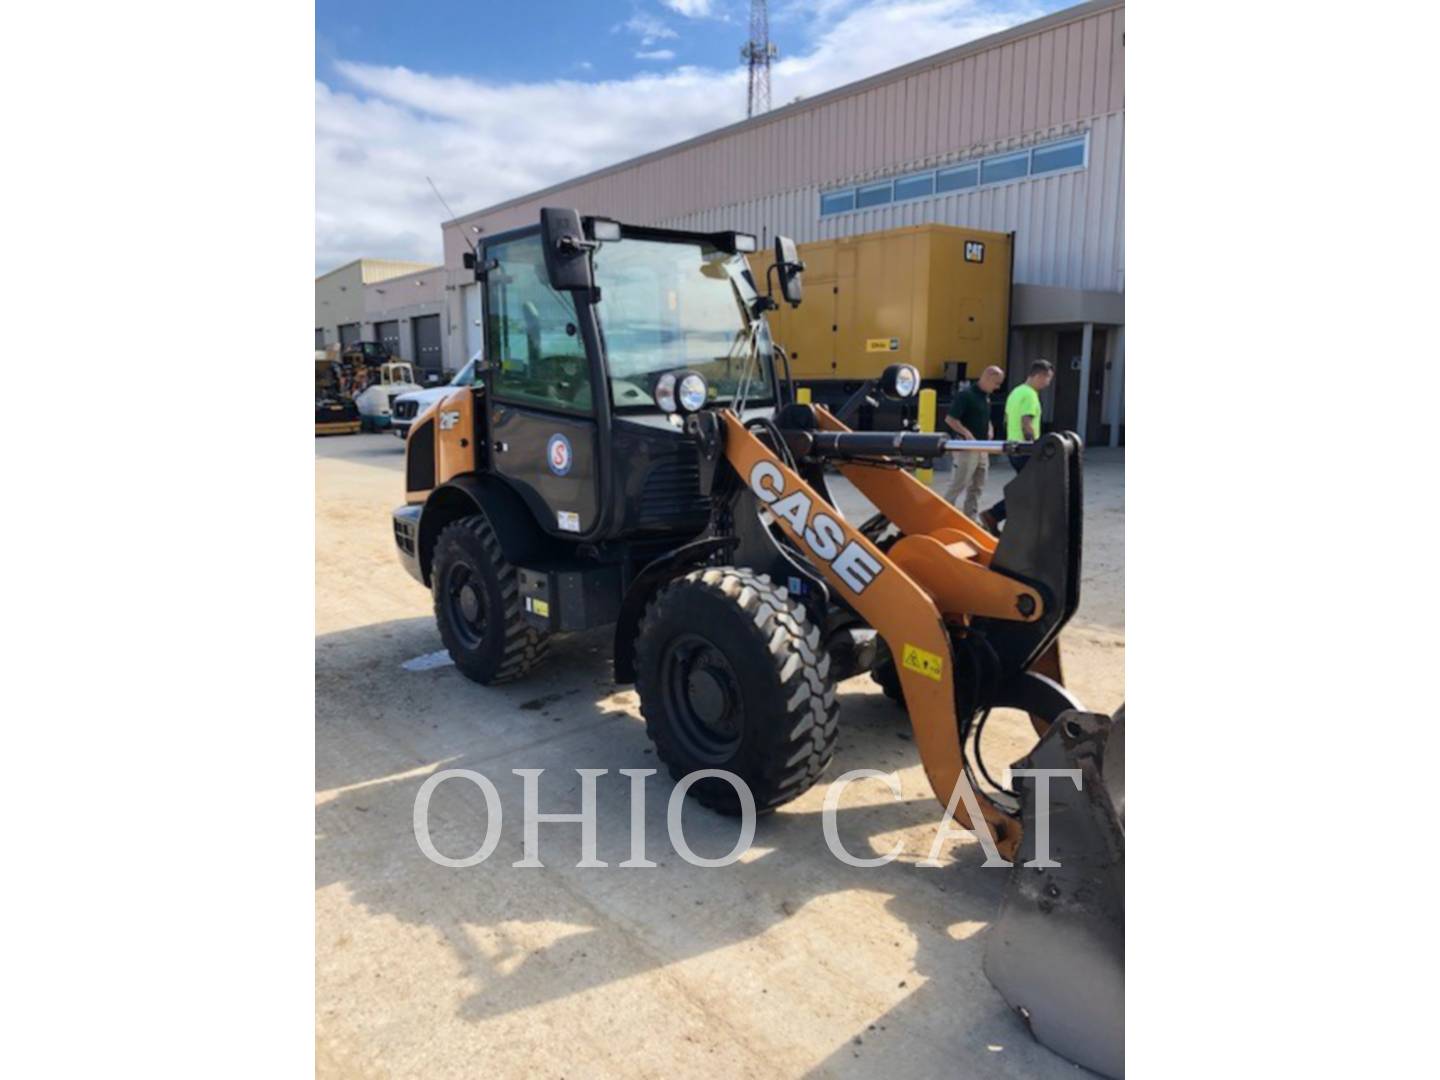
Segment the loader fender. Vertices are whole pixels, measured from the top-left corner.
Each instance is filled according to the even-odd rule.
[[[630,584],[623,599],[616,624],[613,648],[614,679],[618,683],[633,683],[636,677],[635,662],[635,640],[645,609],[663,585],[688,571],[709,561],[715,555],[734,547],[737,542],[736,537],[711,537],[694,541],[666,554],[646,565]]]
[[[418,534],[418,557],[423,582],[428,587],[431,583],[432,560],[436,541],[442,530],[453,521],[479,512],[484,514],[494,529],[506,560],[515,565],[525,565],[548,554],[554,542],[543,534],[530,511],[518,494],[503,481],[489,475],[467,474],[451,479],[431,492],[424,504]]]

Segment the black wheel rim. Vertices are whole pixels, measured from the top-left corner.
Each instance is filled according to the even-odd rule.
[[[468,564],[456,563],[447,569],[444,584],[446,605],[451,624],[465,649],[471,651],[479,649],[485,638],[488,622],[489,606],[488,595],[483,581]]]
[[[667,648],[662,665],[662,683],[667,711],[673,720],[674,734],[690,756],[703,763],[718,764],[728,761],[739,746],[743,732],[743,712],[739,681],[726,657],[709,641],[697,634],[683,634],[674,639]]]

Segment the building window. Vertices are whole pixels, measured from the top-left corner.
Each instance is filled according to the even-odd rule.
[[[926,173],[918,176],[911,176],[898,179],[894,182],[894,197],[896,201],[907,199],[926,197],[934,193],[935,178],[933,173]]]
[[[315,328],[315,349],[320,350],[326,348],[325,337],[325,333],[324,328]]]
[[[1083,169],[1087,167],[1088,135],[1079,135],[1038,145],[1026,150],[1010,151],[981,159],[921,173],[909,174],[890,181],[824,192],[820,196],[820,216],[829,216],[906,200],[920,199],[1069,170]]]
[[[1072,168],[1082,167],[1085,163],[1085,140],[1081,138],[1065,143],[1059,143],[1033,149],[1030,173],[1034,175]]]
[[[856,195],[856,207],[860,209],[883,205],[891,202],[892,194],[891,183],[886,183],[859,188]]]
[[[979,170],[975,165],[970,167],[939,170],[937,174],[937,191],[942,193],[967,189],[977,186],[979,181]]]
[[[1027,175],[1029,166],[1029,151],[985,159],[981,164],[981,184],[989,184],[1023,177]]]

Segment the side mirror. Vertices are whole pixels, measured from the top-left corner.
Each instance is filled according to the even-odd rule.
[[[547,273],[551,286],[557,290],[592,290],[594,285],[590,254],[595,242],[586,239],[580,217],[574,209],[541,208],[541,239]]]
[[[799,261],[797,249],[793,240],[784,236],[777,236],[775,240],[775,267],[778,272],[782,297],[793,307],[799,306],[802,299],[802,288],[801,275],[805,265]]]

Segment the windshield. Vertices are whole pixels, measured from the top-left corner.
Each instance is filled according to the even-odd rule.
[[[666,242],[629,238],[603,244],[594,257],[595,279],[602,296],[597,308],[606,345],[612,399],[616,407],[654,408],[653,389],[659,375],[679,369],[698,370],[708,381],[712,401],[732,401],[743,382],[748,404],[773,404],[770,374],[770,341],[762,319],[752,325],[747,310],[755,295],[745,260],[707,244]]]

